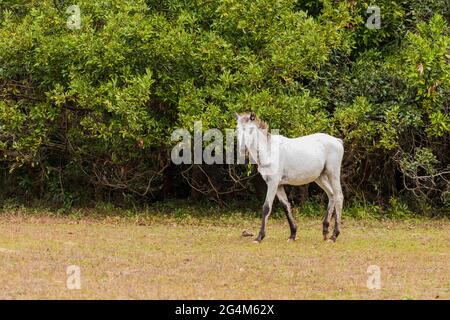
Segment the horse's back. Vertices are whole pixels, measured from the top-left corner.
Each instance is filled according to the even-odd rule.
[[[288,145],[292,146],[296,145],[303,149],[305,147],[309,147],[315,149],[324,147],[324,151],[332,152],[336,152],[342,154],[344,150],[343,145],[343,141],[340,139],[324,133],[316,133],[312,134],[295,138],[285,138]]]
[[[302,171],[302,176],[311,175],[310,179],[312,181],[325,169],[332,171],[340,170],[340,167],[344,151],[342,140],[327,134],[320,133],[313,134],[296,138],[288,138],[280,136],[281,142],[283,147],[281,148],[283,155],[283,163],[286,169],[291,172]],[[309,174],[303,174],[307,172]]]

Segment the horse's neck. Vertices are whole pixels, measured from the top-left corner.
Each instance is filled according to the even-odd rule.
[[[247,147],[250,155],[257,164],[259,165],[262,163],[266,164],[269,158],[269,143],[270,143],[268,134],[258,129],[252,134],[254,135],[251,140],[253,142],[247,145]]]

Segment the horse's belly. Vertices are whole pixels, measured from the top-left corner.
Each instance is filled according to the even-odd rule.
[[[316,180],[318,178],[316,177],[300,177],[296,178],[292,178],[286,179],[287,178],[282,179],[281,184],[294,185],[302,185],[310,183]]]
[[[320,176],[323,171],[324,167],[324,161],[316,160],[317,161],[305,162],[300,162],[301,165],[297,167],[291,166],[284,167],[283,174],[281,179],[281,183],[285,184],[294,185],[302,185],[310,183],[316,180]]]

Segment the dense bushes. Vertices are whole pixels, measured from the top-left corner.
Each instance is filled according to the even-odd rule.
[[[149,200],[167,197],[203,197],[220,201],[236,196],[245,197],[260,188],[260,183],[247,166],[175,166],[170,162],[171,132],[178,127],[193,129],[193,121],[202,120],[204,128],[234,128],[234,111],[254,110],[274,128],[279,128],[282,134],[296,136],[321,131],[343,137],[346,147],[344,182],[346,195],[386,204],[392,196],[405,198],[414,210],[426,211],[435,206],[442,208],[449,205],[449,132],[450,70],[449,5],[447,1],[378,1],[381,11],[381,29],[368,29],[365,25],[369,1],[296,1],[292,0],[154,1],[76,0],[81,12],[81,29],[68,28],[68,3],[60,0],[7,0],[0,4],[0,161],[2,196],[43,197],[66,206],[91,200]]]

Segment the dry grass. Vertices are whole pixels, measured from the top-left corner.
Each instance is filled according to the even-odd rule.
[[[299,228],[299,237],[295,243],[287,243],[288,229],[285,219],[271,219],[268,228],[268,235],[261,245],[253,244],[250,238],[240,237],[243,230],[257,231],[259,220],[252,218],[235,218],[215,220],[210,218],[133,218],[109,217],[98,219],[49,217],[2,213],[0,217],[0,298],[5,299],[107,299],[362,299],[450,299],[450,224],[448,220],[429,221],[359,221],[348,219],[344,221],[341,236],[336,244],[321,241],[321,225],[318,219],[297,217]],[[66,269],[67,265],[80,265],[82,284],[81,290],[67,290],[66,285]],[[381,269],[382,289],[370,291],[366,286],[368,265],[378,265]]]

